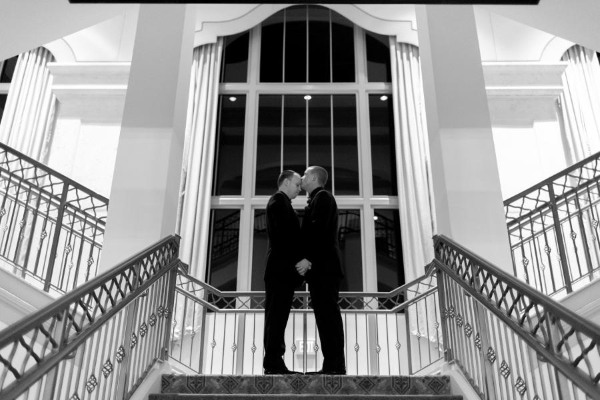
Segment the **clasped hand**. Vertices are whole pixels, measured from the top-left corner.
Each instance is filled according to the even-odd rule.
[[[297,271],[301,276],[305,275],[307,271],[311,269],[311,262],[306,259],[303,259],[296,264],[295,267]]]

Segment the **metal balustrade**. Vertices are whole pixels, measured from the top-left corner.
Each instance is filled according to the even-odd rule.
[[[443,326],[446,348],[446,360],[456,363],[483,399],[574,399],[600,399],[600,327],[580,317],[531,287],[480,258],[458,244],[443,236],[435,236],[435,264],[437,271],[440,305],[443,316]]]
[[[181,264],[178,258],[179,238],[172,235],[121,264],[114,269],[97,277],[75,289],[43,309],[0,332],[0,398],[4,400],[21,399],[128,399],[156,361],[166,357],[167,340],[170,327],[176,274]]]
[[[340,293],[340,304],[344,326],[347,369],[349,374],[388,375],[411,375],[425,371],[443,359],[442,340],[435,276],[426,275],[389,293],[345,292]],[[170,353],[172,360],[196,373],[211,374],[262,374],[264,314],[264,292],[221,292],[207,284],[187,276],[179,275],[176,291]],[[296,292],[292,310],[285,334],[287,347],[285,361],[289,368],[304,372],[316,371],[322,367],[322,353],[308,292]]]
[[[45,308],[0,332],[0,399],[129,399],[156,361],[167,358],[182,369],[203,374],[262,374],[264,292],[222,292],[187,275],[178,257],[179,237],[169,237],[72,291]],[[385,375],[410,375],[436,372],[444,361],[456,363],[483,399],[600,399],[600,327],[579,317],[511,275],[502,271],[445,237],[438,235],[435,239],[436,256],[426,275],[389,293],[341,293],[340,304],[344,322],[347,369],[350,374]],[[293,369],[308,372],[319,369],[322,362],[319,339],[310,305],[310,293],[297,292],[286,335],[286,364]]]
[[[104,236],[108,205],[108,199],[90,190],[44,165],[5,145],[0,143],[0,264],[51,294],[62,294],[82,284],[96,275]]]
[[[597,153],[528,189],[504,201],[505,213],[513,260],[515,275],[543,293],[553,296],[561,297],[597,278],[600,274],[600,153]]]

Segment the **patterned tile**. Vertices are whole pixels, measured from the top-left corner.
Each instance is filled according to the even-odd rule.
[[[255,376],[254,379],[254,385],[257,390],[262,394],[267,394],[272,390],[274,385],[273,380],[273,376]]]
[[[329,395],[330,394],[337,394],[340,390],[342,387],[342,376],[328,375],[323,375],[322,378],[322,383],[323,387]]]
[[[303,375],[291,375],[292,378],[288,381],[289,386],[293,389],[293,393],[300,394],[305,393],[305,390],[308,385],[307,381]]]
[[[221,381],[219,382],[222,387],[229,393],[234,393],[235,389],[239,386],[241,381],[242,380],[239,379],[243,377],[228,376],[224,377],[223,377]]]
[[[242,395],[246,394],[259,395],[311,394],[320,395],[345,395],[349,394],[364,395],[450,395],[450,379],[446,376],[343,376],[321,375],[278,375],[270,376],[202,375],[195,376],[175,375],[164,375],[161,380],[162,394],[229,394]]]
[[[394,389],[400,394],[404,394],[409,393],[411,386],[411,381],[410,377],[406,376],[396,376],[392,378],[392,380]]]
[[[189,393],[200,394],[205,385],[205,377],[200,375],[197,376],[187,376],[186,382],[186,386],[189,390]]]
[[[366,377],[361,379],[358,385],[360,388],[364,390],[366,394],[369,394],[376,386],[375,382],[370,378]]]

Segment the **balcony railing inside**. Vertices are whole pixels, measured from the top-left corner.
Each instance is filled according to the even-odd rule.
[[[443,348],[435,276],[426,275],[389,293],[341,292],[339,301],[344,325],[347,370],[349,374],[384,375],[410,375],[426,372],[443,360]],[[262,374],[265,292],[222,292],[205,283],[188,276],[178,275],[174,308],[176,310],[172,328],[170,353],[172,360],[192,372],[204,374]],[[286,348],[285,361],[289,368],[303,372],[310,372],[320,369],[323,359],[319,337],[310,303],[309,292],[296,292],[285,335]]]
[[[438,285],[447,361],[456,363],[483,399],[558,399],[571,400],[600,399],[600,327],[571,312],[549,297],[533,289],[528,285],[487,262],[446,237],[438,236],[435,240],[435,265],[437,269]]]
[[[165,359],[170,327],[176,273],[182,265],[178,258],[179,237],[171,236],[143,251],[118,266],[71,291],[53,303],[0,332],[0,396],[3,400],[22,399],[32,400],[71,399],[127,399],[132,395],[157,360]]]
[[[515,275],[541,292],[552,296],[563,297],[600,276],[600,152],[504,201],[506,219],[511,248]]]
[[[169,237],[102,275],[75,289],[45,308],[0,332],[0,399],[128,399],[157,361],[167,359],[186,372],[221,374],[262,374],[263,292],[221,292],[186,275],[178,256],[178,237]],[[443,236],[435,238],[436,257],[426,275],[389,293],[342,293],[340,301],[344,320],[347,368],[350,374],[389,375],[409,375],[435,372],[444,360],[457,365],[483,399],[600,399],[600,327],[572,314],[558,303]],[[319,368],[322,360],[319,340],[310,309],[309,293],[298,292],[288,325],[286,363],[293,369],[308,372]]]
[[[15,150],[0,143],[0,265],[46,291],[56,295],[64,293],[84,283],[97,274],[104,234],[108,207],[108,199]]]

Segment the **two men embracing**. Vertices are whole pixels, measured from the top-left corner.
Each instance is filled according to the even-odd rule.
[[[289,170],[283,171],[277,180],[278,190],[269,200],[266,211],[269,243],[264,277],[266,295],[264,337],[265,352],[263,366],[265,374],[291,374],[298,373],[287,368],[283,359],[285,351],[284,335],[292,304],[295,289],[305,281],[307,281],[323,354],[323,366],[316,374],[345,375],[344,335],[342,318],[338,303],[340,282],[343,276],[338,240],[338,211],[337,204],[332,194],[324,189],[328,179],[327,171],[318,165],[307,168],[302,178],[297,172]],[[307,191],[309,198],[301,225],[291,202],[302,190]]]

